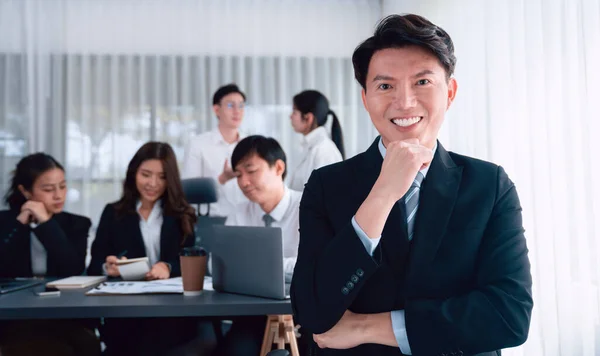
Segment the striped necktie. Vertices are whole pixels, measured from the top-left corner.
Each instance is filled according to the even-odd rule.
[[[404,201],[406,209],[407,219],[407,226],[408,238],[410,242],[413,237],[417,211],[418,211],[419,201],[419,195],[421,184],[425,176],[419,171],[413,183],[406,194],[405,193]]]

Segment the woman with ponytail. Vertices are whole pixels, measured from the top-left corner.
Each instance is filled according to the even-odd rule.
[[[321,93],[315,90],[306,90],[293,97],[293,111],[291,117],[292,126],[295,131],[304,135],[302,143],[304,151],[300,164],[293,170],[289,180],[289,187],[294,190],[303,191],[304,186],[313,170],[343,160],[345,157],[342,130],[338,119],[334,112],[329,108],[329,103],[326,97]],[[332,117],[331,139],[324,126],[329,116]]]

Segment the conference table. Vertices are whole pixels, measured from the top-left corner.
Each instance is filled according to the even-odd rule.
[[[87,296],[84,294],[89,288],[82,290],[62,290],[60,296],[38,296],[33,292],[44,290],[44,284],[0,296],[0,320],[35,319],[63,319],[112,317],[127,318],[150,317],[191,317],[214,316],[231,316],[285,314],[292,314],[292,310],[290,300],[277,300],[211,291],[205,291],[199,296],[184,296],[180,294],[122,295]]]

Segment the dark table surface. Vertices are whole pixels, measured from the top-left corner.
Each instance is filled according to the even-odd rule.
[[[44,289],[44,284],[0,296],[0,320],[33,319],[59,319],[117,317],[125,318],[132,317],[171,317],[232,316],[279,314],[292,314],[290,300],[278,300],[209,291],[204,291],[202,295],[193,297],[178,294],[87,296],[83,294],[90,288],[83,290],[62,290],[60,296],[48,296],[42,297],[35,295],[33,291],[40,291]]]

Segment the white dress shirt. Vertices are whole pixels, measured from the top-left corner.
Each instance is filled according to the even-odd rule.
[[[404,310],[393,310],[391,313],[393,331],[401,351],[404,355],[412,355],[410,346],[407,335]],[[368,237],[356,221],[354,216],[351,221],[354,228],[358,236],[370,255],[372,256],[374,251],[379,243],[381,238],[381,236],[372,239]],[[380,139],[378,146],[380,153],[384,159],[386,154],[386,149],[382,142],[382,139]],[[430,166],[429,165],[419,171],[426,177]],[[437,149],[437,141],[433,151],[434,156]]]
[[[285,191],[281,200],[273,210],[269,214],[274,220],[271,227],[280,227],[282,230],[283,246],[284,268],[286,282],[290,282],[296,261],[299,242],[299,206],[302,193],[290,189],[285,186]],[[263,217],[266,213],[262,209],[259,204],[248,201],[237,208],[235,213],[228,217],[225,224],[231,226],[266,226]]]
[[[293,190],[303,192],[305,184],[308,180],[313,170],[317,169],[330,164],[342,161],[342,156],[334,142],[330,139],[325,127],[321,126],[303,137],[302,142],[303,152],[302,159],[298,165],[293,171],[289,179],[289,187]]]
[[[32,274],[35,276],[45,276],[47,271],[47,252],[44,246],[39,240],[33,231],[30,234],[31,265],[32,269]],[[30,224],[33,230],[38,224]]]
[[[231,179],[222,186],[218,181],[218,177],[222,172],[226,159],[231,165],[231,155],[237,143],[227,143],[223,138],[218,128],[193,137],[188,141],[184,153],[182,172],[182,179],[190,178],[207,177],[215,179],[217,184],[218,194],[218,201],[210,206],[210,216],[227,216],[232,213],[237,205],[247,200],[239,188],[236,179]],[[239,139],[242,139],[246,136],[239,132]]]
[[[160,247],[161,233],[163,221],[163,216],[162,212],[161,201],[156,201],[146,221],[139,212],[142,203],[139,200],[136,205],[136,210],[140,217],[139,225],[144,244],[146,255],[149,259],[150,266],[152,266],[160,260]]]

